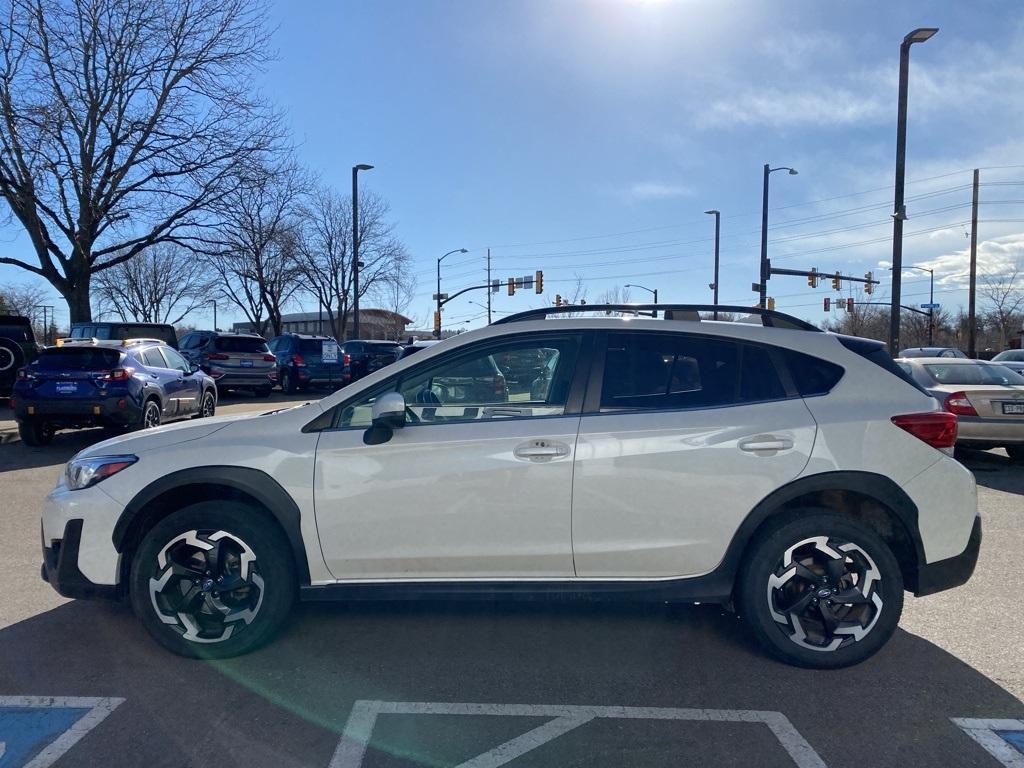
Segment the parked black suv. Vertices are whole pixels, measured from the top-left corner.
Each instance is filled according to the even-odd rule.
[[[85,339],[94,338],[98,340],[156,339],[174,349],[178,349],[177,334],[170,324],[131,322],[83,322],[71,324],[70,339]]]
[[[399,359],[403,348],[395,342],[366,340],[350,340],[343,343],[340,351],[344,370],[350,381],[355,381]]]
[[[284,393],[293,393],[298,389],[304,390],[315,385],[325,385],[336,388],[348,383],[351,379],[343,369],[342,356],[339,345],[333,337],[291,333],[287,333],[272,339],[269,343],[270,351],[275,355],[279,382]]]
[[[36,343],[31,323],[28,318],[16,315],[0,315],[0,398],[10,397],[18,369],[35,359],[42,347]]]

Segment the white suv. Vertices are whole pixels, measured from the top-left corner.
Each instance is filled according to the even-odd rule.
[[[64,596],[128,596],[140,620],[163,646],[185,656],[230,656],[256,648],[284,622],[294,601],[467,595],[567,595],[721,603],[735,607],[767,649],[788,662],[811,667],[841,667],[869,658],[892,635],[901,614],[904,589],[921,596],[965,583],[974,569],[981,537],[973,476],[951,457],[957,421],[898,369],[879,343],[827,333],[776,312],[719,307],[749,314],[757,323],[702,321],[694,306],[587,307],[621,315],[595,318],[560,309],[530,311],[441,343],[316,402],[280,411],[164,427],[99,443],[73,457],[43,512],[44,577]],[[661,319],[640,315],[656,307]]]

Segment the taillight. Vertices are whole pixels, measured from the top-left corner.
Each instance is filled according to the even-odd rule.
[[[272,354],[267,353],[269,354],[264,354],[262,359],[266,362],[276,362],[276,357]]]
[[[134,372],[134,369],[130,368],[117,368],[103,374],[97,378],[98,380],[108,382],[121,382],[129,380]]]
[[[207,358],[210,360],[228,360],[230,355],[223,353],[212,352],[214,353],[208,353]]]
[[[342,358],[342,365],[350,365],[352,357],[350,353],[343,353]]]
[[[957,420],[954,414],[946,412],[923,413],[900,415],[891,418],[892,423],[908,432],[933,447],[939,449],[955,447],[957,435]]]
[[[978,416],[977,412],[968,399],[966,393],[961,391],[952,393],[946,397],[943,403],[945,410],[952,414],[964,416]]]
[[[301,354],[295,353],[292,357],[293,364],[298,367],[304,367],[306,364],[304,359]]]

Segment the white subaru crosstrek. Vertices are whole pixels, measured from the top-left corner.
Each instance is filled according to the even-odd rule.
[[[691,306],[608,307],[620,316],[591,318],[560,309],[533,310],[445,341],[314,403],[265,414],[211,419],[110,439],[78,453],[47,500],[42,519],[43,577],[66,597],[127,597],[148,631],[166,648],[186,656],[231,656],[263,644],[284,623],[295,600],[491,595],[573,595],[681,602],[716,602],[735,607],[767,649],[787,662],[812,667],[842,667],[870,657],[893,635],[907,590],[921,596],[965,583],[974,569],[982,537],[973,475],[951,457],[957,421],[901,371],[878,342],[829,334],[781,313],[720,307],[749,314],[756,322],[708,322]],[[660,319],[637,314],[657,308]]]

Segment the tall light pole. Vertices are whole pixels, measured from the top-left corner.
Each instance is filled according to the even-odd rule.
[[[709,215],[714,215],[715,219],[714,261],[714,270],[713,281],[710,286],[713,291],[713,305],[717,307],[719,300],[719,256],[720,234],[720,210],[712,209],[704,212]],[[717,308],[714,313],[714,319],[717,320]]]
[[[761,241],[759,296],[759,305],[762,309],[766,307],[767,282],[771,273],[768,266],[767,245],[768,211],[769,183],[770,174],[782,170],[788,171],[788,175],[797,175],[797,170],[789,167],[782,167],[772,168],[766,163],[763,167],[763,195]]]
[[[929,305],[934,305],[934,270],[916,265],[908,265],[903,267],[905,269],[914,269],[930,273],[930,278]],[[933,345],[934,319],[934,306],[929,306],[929,320],[928,343],[929,347]],[[894,267],[889,267],[888,270],[894,270]],[[895,271],[893,278],[895,282]]]
[[[360,334],[359,309],[359,272],[360,266],[358,250],[359,243],[358,206],[358,172],[371,170],[374,166],[366,164],[359,164],[352,167],[352,225],[353,259],[352,272],[353,278],[352,282],[353,288],[353,324],[352,328],[353,338],[359,339]]]
[[[903,221],[907,218],[904,199],[908,80],[910,47],[915,43],[925,42],[938,32],[938,28],[918,28],[908,34],[901,43],[900,56],[895,184],[893,223],[893,250],[892,263],[893,277],[891,289],[891,304],[889,339],[889,353],[894,356],[898,353],[900,345],[900,317]]]
[[[449,251],[437,259],[437,281],[436,304],[436,309],[438,320],[435,336],[440,339],[441,331],[441,324],[440,320],[442,304],[441,303],[441,262],[449,256],[455,253],[460,253],[464,254],[468,252],[466,248],[461,248]]]
[[[210,302],[213,307],[213,330],[216,332],[218,329],[217,314],[217,303],[216,299],[211,299]]]
[[[658,290],[649,288],[641,285],[635,284],[625,284],[624,287],[627,288],[638,288],[647,291],[653,295],[653,300],[654,304],[658,304]],[[651,317],[657,317],[657,310],[653,310]]]

